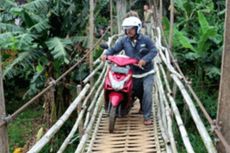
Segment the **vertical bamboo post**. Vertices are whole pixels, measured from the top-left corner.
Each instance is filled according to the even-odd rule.
[[[6,115],[5,107],[4,90],[3,86],[2,69],[2,62],[1,49],[0,51],[0,120],[3,120]],[[0,127],[0,152],[3,153],[9,153],[8,137],[7,132],[7,124],[4,124],[4,125]]]
[[[176,98],[177,90],[177,86],[175,82],[173,82],[173,92],[172,92],[174,100]]]
[[[110,34],[112,37],[113,33],[113,0],[110,0]]]
[[[230,24],[230,0],[226,0],[226,4],[225,21],[224,43],[224,47],[222,57],[221,76],[220,87],[219,92],[218,107],[218,111],[217,115],[218,123],[221,124],[221,131],[226,140],[229,145],[230,143],[230,130],[229,132],[230,126],[230,120],[229,122],[230,114],[230,105],[229,101],[230,97],[230,70],[230,30],[229,28]],[[225,153],[229,153],[230,151],[226,149],[230,149],[228,148],[224,148],[222,144],[219,143],[218,146],[218,152]]]
[[[79,123],[79,134],[81,138],[83,134],[83,124],[82,119]],[[77,106],[77,110],[79,116],[80,113],[82,108],[82,101],[78,103],[80,104]],[[81,91],[82,88],[81,85],[77,85],[77,95],[79,95]]]
[[[48,126],[51,127],[51,125],[53,125],[57,120],[57,109],[55,101],[55,89],[56,91],[55,86],[53,86],[50,90],[50,96],[51,110],[51,114],[50,123],[52,123]]]
[[[89,46],[90,50],[92,49],[94,44],[93,45],[94,41],[93,43],[94,39],[94,0],[90,0],[90,10],[89,25]],[[92,51],[89,55],[89,60],[90,74],[93,70],[93,53]],[[92,85],[94,81],[93,76],[90,80],[90,84]]]
[[[172,0],[170,0],[170,27],[169,42],[169,49],[172,50],[173,40],[173,32],[174,28],[173,30],[174,20],[174,1]]]
[[[122,21],[124,17],[126,12],[127,0],[116,0],[117,15],[117,21],[118,33],[121,33],[121,27]]]
[[[163,0],[160,0],[160,7],[159,5],[160,9],[159,7],[160,17],[160,23],[158,24],[161,24],[163,13]]]

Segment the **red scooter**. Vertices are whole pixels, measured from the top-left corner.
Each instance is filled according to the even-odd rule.
[[[133,101],[132,94],[133,83],[132,76],[133,73],[131,69],[130,65],[137,64],[138,60],[137,59],[129,58],[128,56],[120,55],[116,55],[114,56],[109,56],[108,55],[107,60],[110,64],[110,66],[104,83],[105,99],[105,108],[109,114],[109,132],[112,133],[114,129],[116,118],[118,116],[120,117],[126,115],[129,111],[132,106]]]
[[[110,66],[104,82],[105,104],[105,108],[109,115],[109,131],[111,134],[114,130],[115,123],[116,119],[116,117],[121,117],[128,114],[129,111],[133,105],[133,99],[134,95],[132,94],[133,86],[133,77],[136,78],[141,78],[153,73],[155,72],[151,71],[142,75],[133,75],[133,72],[131,68],[131,65],[136,65],[138,62],[138,60],[124,55],[115,55],[113,56],[107,56],[107,60]],[[141,54],[146,54],[147,51],[148,53],[148,49],[144,48],[138,52]],[[101,48],[106,49],[108,48],[108,44],[100,44]]]

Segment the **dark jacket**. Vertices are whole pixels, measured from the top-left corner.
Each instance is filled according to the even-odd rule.
[[[118,39],[115,44],[114,47],[111,48],[106,51],[105,55],[112,55],[117,54],[121,51],[124,50],[126,55],[132,58],[135,58],[139,60],[143,60],[146,61],[146,65],[144,66],[144,70],[140,69],[139,67],[133,66],[133,70],[135,74],[141,74],[149,71],[154,68],[153,67],[152,59],[157,55],[157,50],[153,42],[150,38],[150,37],[140,34],[139,35],[136,40],[136,43],[132,42],[131,39],[127,36],[126,35]],[[148,51],[144,53],[140,53],[140,52],[143,48],[147,48],[148,50]]]

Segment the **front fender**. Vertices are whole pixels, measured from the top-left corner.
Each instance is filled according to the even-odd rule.
[[[119,92],[111,92],[109,95],[109,99],[113,106],[115,106],[115,107],[119,105],[124,98],[123,94]]]

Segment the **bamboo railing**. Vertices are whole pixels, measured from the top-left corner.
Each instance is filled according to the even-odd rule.
[[[70,116],[72,114],[74,110],[77,110],[78,105],[82,105],[81,106],[80,110],[78,110],[78,116],[74,125],[68,136],[66,138],[57,152],[60,153],[64,152],[66,148],[71,141],[74,135],[80,127],[79,128],[80,123],[84,123],[83,131],[79,131],[79,133],[83,133],[79,146],[77,148],[76,152],[78,152],[82,150],[84,146],[84,144],[87,140],[90,132],[91,132],[93,123],[96,118],[96,117],[101,110],[102,101],[104,92],[102,90],[103,84],[105,77],[104,78],[106,71],[107,73],[107,66],[102,66],[105,64],[99,60],[96,60],[94,63],[95,69],[84,79],[83,83],[85,83],[86,84],[82,90],[73,103],[69,106],[64,114],[58,120],[46,133],[28,152],[29,153],[37,153],[42,150],[42,149],[45,145],[49,143],[49,142],[60,129],[65,122]],[[99,72],[102,67],[103,67],[103,70],[100,73],[99,77],[98,77],[96,82],[92,85],[87,84],[86,83]],[[119,35],[114,35],[110,40],[110,44],[114,38],[118,36]],[[97,110],[100,109],[99,111]]]
[[[184,85],[183,78],[183,76],[178,72],[176,70],[171,64],[172,63],[169,53],[168,49],[162,46],[161,41],[161,34],[160,28],[157,28],[158,36],[156,39],[156,45],[159,52],[159,60],[158,58],[160,64],[155,64],[155,68],[156,68],[158,73],[157,74],[156,79],[158,87],[160,99],[162,99],[160,102],[165,104],[160,104],[161,109],[166,111],[166,113],[161,113],[163,119],[163,124],[164,128],[168,128],[167,133],[172,140],[170,140],[171,145],[173,152],[177,152],[172,138],[171,128],[167,126],[172,126],[171,121],[171,119],[168,112],[167,111],[172,109],[173,113],[177,115],[176,121],[181,124],[178,125],[181,133],[182,139],[184,143],[185,147],[188,152],[194,152],[192,148],[188,138],[187,133],[185,130],[184,125],[181,125],[182,121],[180,116],[178,116],[178,109],[176,108],[175,101],[171,95],[171,90],[167,82],[167,80],[162,65],[164,64],[164,68],[165,66],[169,72],[171,77],[178,87],[182,96],[183,96],[184,100],[190,111],[191,115],[203,142],[206,148],[209,153],[215,153],[217,152],[215,147],[210,136],[205,127],[195,107],[194,102],[193,102]],[[166,87],[164,87],[168,90],[168,94],[162,94],[164,91],[163,87],[161,87],[165,85],[161,82],[159,72],[159,66],[161,70],[166,81]],[[173,109],[169,108],[168,101],[170,101],[171,107],[173,106]],[[165,123],[165,119],[167,120],[167,124]]]
[[[60,148],[59,147],[58,153],[63,153],[66,148],[70,142],[79,127],[79,122],[84,122],[85,128],[84,133],[81,139],[81,144],[87,140],[88,136],[86,133],[89,133],[93,124],[98,111],[95,112],[95,109],[92,109],[93,107],[99,109],[101,106],[101,102],[103,97],[102,86],[103,78],[106,72],[106,67],[104,67],[93,87],[90,88],[90,84],[86,84],[80,93],[74,101],[68,108],[64,114],[58,120],[47,132],[29,151],[28,153],[36,153],[40,151],[54,136],[60,129],[65,122],[76,109],[79,104],[83,102],[81,110],[78,114],[78,116],[74,125],[71,131],[64,141]],[[79,149],[83,149],[79,145]],[[94,69],[99,71],[99,68]],[[101,67],[101,63],[100,65],[97,67]],[[97,73],[95,72],[91,72],[95,74]],[[96,91],[95,95],[93,93]],[[89,99],[93,99],[92,101]],[[90,76],[92,76],[91,73]],[[86,118],[83,117],[86,116]],[[94,115],[89,115],[92,114]]]
[[[156,46],[158,49],[159,53],[154,62],[156,74],[155,77],[155,93],[154,98],[156,105],[157,109],[157,113],[152,112],[156,116],[161,128],[161,132],[165,142],[166,152],[169,153],[177,153],[176,139],[175,141],[172,127],[173,123],[173,116],[176,122],[184,144],[185,148],[188,153],[194,153],[192,146],[187,133],[186,128],[181,117],[179,110],[177,107],[176,102],[172,95],[172,91],[168,80],[168,76],[166,76],[166,70],[172,78],[171,81],[175,82],[187,106],[196,126],[202,140],[206,148],[209,153],[215,153],[217,152],[211,138],[208,133],[199,115],[191,98],[184,85],[183,76],[176,70],[172,64],[169,53],[167,48],[163,47],[161,43],[161,36],[160,31],[161,30],[157,29],[158,33],[158,37],[154,38],[156,40]],[[78,117],[71,131],[64,141],[60,148],[59,147],[58,153],[64,152],[66,148],[75,134],[79,128],[80,122],[84,123],[83,133],[81,137],[78,145],[76,148],[75,153],[81,153],[85,148],[86,143],[90,136],[94,141],[97,130],[99,126],[99,121],[103,112],[102,105],[103,98],[103,94],[104,94],[102,89],[104,80],[104,76],[106,72],[107,68],[104,64],[97,61],[98,66],[94,70],[83,82],[86,83],[99,71],[102,70],[97,80],[94,85],[90,85],[86,84],[83,89],[75,100],[70,106],[72,108],[68,108],[65,114],[54,125],[31,149],[28,153],[35,153],[40,151],[50,140],[58,131],[61,127],[78,105],[81,105],[81,108],[78,113]],[[91,152],[92,148],[92,141],[87,147],[87,152]],[[95,122],[95,131],[91,130]],[[111,38],[108,42],[112,42]],[[95,121],[98,116],[97,122]]]
[[[184,124],[182,120],[174,98],[172,96],[172,91],[169,84],[166,74],[166,70],[170,72],[171,76],[179,88],[181,93],[185,100],[185,101],[189,108],[191,114],[196,125],[198,131],[209,153],[215,153],[216,150],[208,133],[202,122],[190,96],[183,85],[183,78],[174,68],[171,64],[167,49],[161,46],[160,37],[158,37],[156,45],[159,51],[159,54],[155,61],[155,69],[156,73],[155,78],[155,100],[157,104],[157,118],[161,128],[162,135],[164,139],[167,153],[177,153],[176,141],[172,130],[173,114],[177,123],[185,148],[188,153],[194,153],[194,151],[191,144]],[[97,116],[101,117],[102,111],[101,107],[103,98],[102,86],[102,82],[104,81],[103,77],[106,72],[106,67],[104,67],[99,76],[98,79],[93,86],[86,97],[86,91],[84,96],[80,96],[82,101],[84,100],[81,110],[71,131],[63,143],[57,153],[62,153],[66,148],[79,127],[79,123],[80,121],[84,123],[84,131],[79,144],[76,148],[75,153],[79,153],[83,151],[86,143],[89,137],[91,136],[91,139],[95,139],[96,132],[99,122],[98,120],[94,133],[92,132],[92,128]],[[38,152],[51,138],[57,131],[53,132],[54,130],[48,130],[49,136],[48,138],[46,133],[45,138],[40,139],[30,151],[31,152]],[[92,77],[102,68],[103,64],[101,62],[94,70],[84,81],[84,83],[87,83],[91,76]],[[92,141],[87,147],[87,152],[90,152],[92,148]],[[75,104],[74,109],[78,106]],[[91,99],[90,104],[87,103]],[[84,90],[86,88],[86,86],[82,89]],[[59,127],[55,129],[61,129]],[[90,96],[94,95],[94,97]],[[33,149],[38,148],[40,149]],[[85,116],[85,118],[82,117]]]

